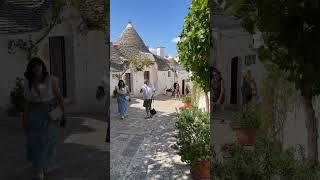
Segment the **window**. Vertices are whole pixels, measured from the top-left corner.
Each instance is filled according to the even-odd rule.
[[[249,55],[245,56],[245,65],[249,66],[250,65],[255,64],[256,59],[256,55]]]
[[[168,77],[171,77],[171,71],[168,71]]]
[[[145,71],[144,74],[144,80],[149,80],[150,76],[149,71]]]

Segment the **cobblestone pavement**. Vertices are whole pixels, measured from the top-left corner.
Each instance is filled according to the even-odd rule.
[[[105,180],[109,175],[109,161],[108,144],[105,143],[106,123],[103,115],[76,115],[68,117],[68,126],[66,130],[61,130],[61,143],[57,150],[57,157],[60,162],[60,170],[47,175],[46,180]],[[23,132],[21,128],[20,118],[1,118],[0,123],[0,135],[1,139],[0,144],[0,157],[1,161],[0,168],[0,180],[30,180],[32,179],[30,166],[28,166],[25,160],[25,149],[24,147],[25,141]]]
[[[144,112],[141,99],[134,99],[130,102],[129,115],[125,120],[121,120],[117,112],[117,105],[115,99],[112,100],[111,115],[111,144],[110,148],[111,178],[113,180],[122,180],[133,179],[142,180],[146,179],[150,180],[157,179],[164,179],[168,180],[173,179],[191,179],[189,169],[187,165],[181,162],[180,157],[174,149],[173,147],[176,141],[175,136],[175,107],[182,105],[180,101],[176,101],[164,96],[157,96],[155,102],[155,109],[157,110],[157,114],[151,119],[144,119]]]
[[[220,114],[214,115],[213,116],[213,120],[214,120],[213,124],[213,128],[212,131],[214,132],[213,135],[213,142],[215,150],[215,151],[219,156],[220,149],[223,145],[237,142],[235,135],[230,126],[232,115],[236,112],[227,110]]]

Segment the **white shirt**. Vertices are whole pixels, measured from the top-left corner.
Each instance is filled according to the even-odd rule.
[[[152,99],[153,91],[153,89],[147,85],[145,83],[142,87],[143,93],[143,98],[144,100],[148,99]]]
[[[119,89],[118,85],[117,87],[116,85],[116,89],[118,93],[118,94],[125,95],[127,95],[129,91],[128,92],[128,87],[126,86],[122,88]]]
[[[52,88],[52,81],[57,79],[56,77],[52,76],[48,76],[45,81],[45,82],[38,85],[38,87],[34,87],[33,84],[30,88],[28,80],[25,79],[24,84],[24,95],[27,101],[32,102],[43,102],[51,100],[55,98]],[[37,89],[39,89],[40,93],[40,94],[37,93]]]

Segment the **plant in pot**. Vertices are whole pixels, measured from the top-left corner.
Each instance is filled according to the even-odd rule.
[[[244,105],[238,113],[236,113],[231,124],[231,126],[235,133],[241,145],[252,145],[255,143],[256,135],[258,129],[260,125],[260,120],[259,111],[258,113],[259,108],[257,106],[249,105]]]
[[[7,114],[10,116],[20,116],[24,110],[25,105],[24,92],[24,83],[23,85],[24,80],[22,78],[18,77],[17,76],[15,83],[15,85],[10,92],[10,101],[11,105],[7,111]]]
[[[117,90],[116,89],[118,87],[115,87],[115,89],[114,88],[112,97],[115,98],[118,96]]]
[[[210,161],[210,118],[209,113],[205,112],[195,107],[188,109],[183,109],[178,113],[177,118],[176,127],[178,131],[177,139],[177,143],[180,157],[182,161],[187,163],[191,167],[191,171],[195,179],[210,179],[210,171],[209,167]]]
[[[182,99],[183,105],[184,103],[184,108],[190,108],[191,107],[192,97],[190,96],[184,96]]]

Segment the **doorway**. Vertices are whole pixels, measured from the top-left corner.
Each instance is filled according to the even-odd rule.
[[[144,71],[144,80],[150,80],[150,72],[148,71]]]
[[[233,59],[232,57],[231,66],[231,94],[230,103],[233,104],[237,104],[238,102],[238,71],[239,59],[238,57],[234,57]]]
[[[63,97],[67,97],[67,89],[66,74],[66,70],[65,51],[65,41],[63,36],[57,36],[55,37],[50,37],[49,40],[49,44],[50,64],[50,74],[56,76],[58,79],[59,77],[60,88],[62,92]]]
[[[185,95],[185,80],[182,80],[182,95]]]

